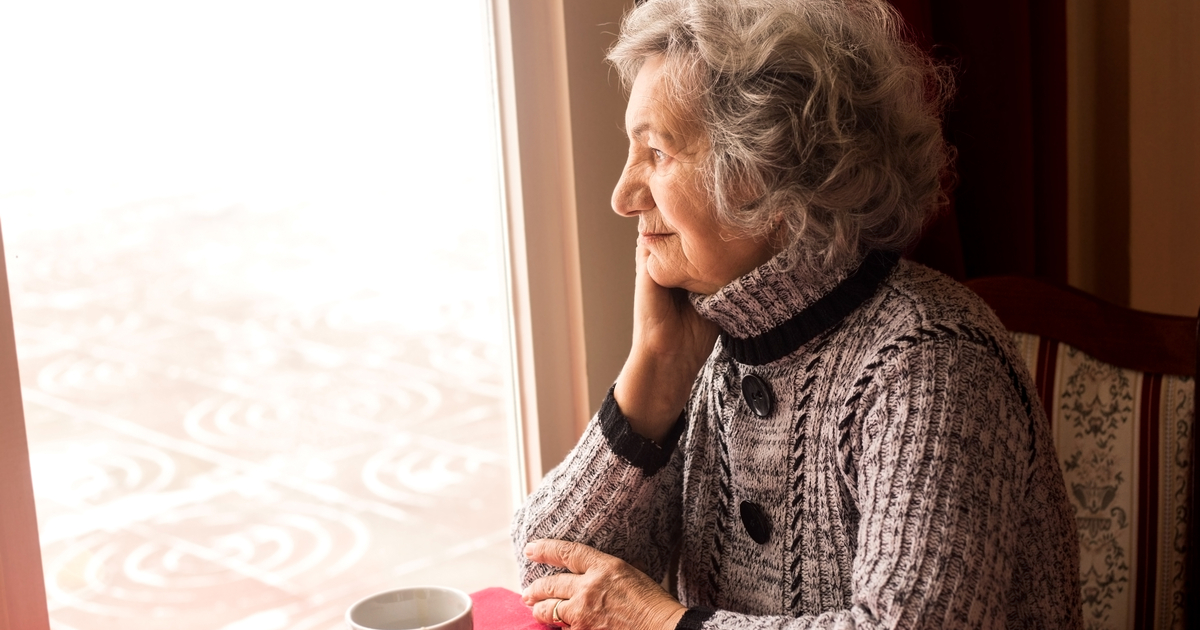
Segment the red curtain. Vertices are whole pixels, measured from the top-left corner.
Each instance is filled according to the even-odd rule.
[[[957,149],[957,186],[952,192],[953,206],[930,226],[911,257],[959,278],[1014,273],[1066,281],[1066,0],[1023,0],[1012,2],[963,2],[959,0],[890,0],[907,21],[914,41],[956,69],[957,93],[946,117],[946,137]]]

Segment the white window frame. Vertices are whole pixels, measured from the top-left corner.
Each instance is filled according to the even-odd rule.
[[[572,449],[626,357],[632,333],[632,300],[636,222],[615,216],[609,209],[609,195],[623,165],[627,143],[621,128],[625,99],[603,57],[630,2],[623,0],[591,0],[571,3],[564,0],[492,0],[500,136],[503,155],[506,252],[512,321],[513,374],[515,382],[518,455],[521,497]]]
[[[580,423],[587,415],[585,350],[573,176],[574,172],[562,2],[554,0],[492,0],[492,9],[500,142],[504,168],[503,191],[506,266],[509,294],[518,461],[522,495],[537,484],[543,474],[573,446]]]

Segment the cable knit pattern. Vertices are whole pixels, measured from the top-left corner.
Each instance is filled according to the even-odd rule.
[[[690,609],[678,625],[680,629],[933,628],[1081,628],[1078,542],[1047,422],[1031,381],[1007,333],[986,306],[966,288],[920,265],[903,261],[844,318],[784,356],[757,365],[735,361],[729,347],[787,325],[807,310],[827,308],[827,297],[854,276],[854,269],[817,281],[800,270],[785,273],[776,259],[709,296],[692,296],[697,310],[725,331],[697,380],[687,409],[670,441],[659,449],[633,433],[610,397],[567,459],[552,471],[514,517],[513,536],[518,551],[532,538],[558,538],[585,543],[626,560],[661,580],[673,549],[679,549],[678,596]],[[749,374],[764,381],[775,403],[768,417],[758,418],[743,398],[741,382]],[[758,506],[771,532],[765,543],[754,542],[744,521],[743,502]],[[526,585],[552,568],[529,563],[518,553]]]

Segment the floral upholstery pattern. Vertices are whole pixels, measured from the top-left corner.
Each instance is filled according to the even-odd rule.
[[[1089,630],[1137,628],[1183,629],[1184,567],[1187,516],[1186,501],[1191,455],[1189,449],[1194,423],[1195,407],[1193,377],[1144,373],[1104,363],[1069,345],[1025,333],[1014,333],[1014,338],[1033,375],[1054,434],[1059,459],[1079,527],[1082,593],[1085,624]]]

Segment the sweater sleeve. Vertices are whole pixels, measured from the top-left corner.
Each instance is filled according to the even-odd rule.
[[[843,438],[844,473],[860,513],[852,570],[849,608],[806,617],[744,615],[729,611],[691,610],[678,625],[682,630],[751,629],[805,630],[819,628],[925,628],[943,630],[1007,627],[1006,608],[1017,545],[1045,546],[1047,563],[1070,551],[1051,535],[1044,540],[1015,540],[1020,521],[1030,512],[1024,507],[1036,431],[1030,431],[1032,421],[1045,422],[1040,414],[1029,415],[1021,384],[1003,360],[987,347],[968,340],[951,338],[917,343],[878,358],[875,368],[858,381],[856,418]],[[1064,627],[1075,626],[1064,604]],[[1042,506],[1053,513],[1059,506]]]
[[[528,541],[546,538],[579,542],[624,560],[660,582],[666,574],[671,550],[680,534],[682,449],[677,447],[687,423],[683,414],[661,445],[635,434],[619,409],[611,390],[576,446],[561,464],[551,471],[515,514],[512,526],[512,537],[520,568],[522,586],[561,569],[528,561],[521,550]]]

